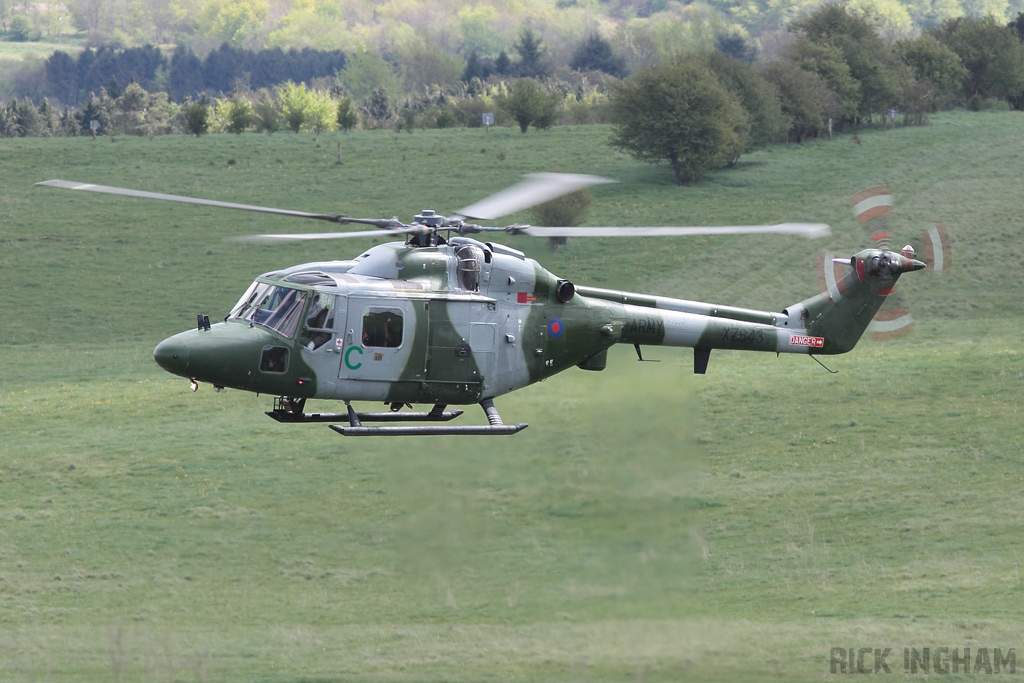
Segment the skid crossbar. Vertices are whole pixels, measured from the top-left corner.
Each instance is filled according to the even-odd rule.
[[[274,410],[265,412],[270,418],[282,423],[332,423],[347,422],[347,424],[330,424],[331,429],[344,436],[401,436],[424,435],[512,435],[526,428],[527,423],[504,424],[491,399],[486,399],[480,403],[488,419],[488,425],[425,425],[421,424],[376,426],[366,426],[363,422],[387,422],[394,423],[417,422],[448,422],[462,415],[462,410],[445,410],[445,405],[437,404],[429,411],[418,411],[358,412],[346,401],[347,413],[304,413],[305,400],[280,397],[275,402]]]

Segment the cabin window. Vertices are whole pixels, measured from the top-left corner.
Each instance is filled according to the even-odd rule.
[[[365,310],[363,317],[362,343],[363,347],[376,347],[395,348],[400,347],[402,343],[404,322],[402,312],[396,308],[370,307]]]
[[[261,371],[272,373],[284,373],[287,368],[288,360],[288,349],[283,347],[265,346],[262,353],[260,367]]]
[[[317,350],[334,337],[335,313],[334,304],[335,298],[334,294],[318,293],[313,296],[313,301],[307,314],[299,340],[301,345],[309,351]]]

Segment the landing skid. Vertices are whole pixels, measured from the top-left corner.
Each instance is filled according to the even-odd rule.
[[[462,410],[445,411],[446,405],[436,404],[429,412],[417,411],[402,412],[395,410],[387,412],[365,413],[357,412],[347,403],[347,413],[307,413],[303,411],[305,400],[279,397],[275,400],[274,410],[265,412],[270,418],[282,423],[319,423],[344,421],[349,424],[330,424],[331,429],[345,436],[398,436],[421,435],[508,435],[517,433],[528,426],[525,422],[506,426],[489,398],[480,404],[488,416],[489,425],[422,425],[366,426],[363,422],[448,422],[464,414]]]

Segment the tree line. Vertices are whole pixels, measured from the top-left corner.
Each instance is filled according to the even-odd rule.
[[[117,98],[124,87],[133,82],[148,91],[163,90],[174,100],[179,102],[188,97],[195,98],[204,93],[231,92],[241,80],[247,87],[256,89],[276,86],[288,81],[311,83],[317,79],[330,77],[345,67],[346,57],[341,51],[267,49],[258,51],[235,48],[226,43],[201,59],[185,47],[177,47],[170,55],[150,45],[119,50],[107,46],[85,49],[75,57],[58,50],[43,62],[41,77],[35,81],[35,91],[21,94],[36,99],[46,97],[65,105],[78,106],[90,95],[105,89],[111,97]]]
[[[473,51],[464,62],[428,47],[404,61],[367,52],[348,57],[340,50],[288,49],[273,48],[256,51],[234,47],[225,42],[202,58],[181,45],[169,54],[151,45],[122,49],[105,46],[84,49],[75,58],[60,49],[46,59],[36,73],[23,75],[14,95],[39,100],[44,96],[59,104],[78,106],[84,98],[105,88],[114,98],[131,81],[149,91],[164,90],[174,101],[229,92],[240,86],[253,89],[272,88],[289,81],[311,84],[320,79],[330,78],[354,62],[345,77],[360,98],[375,88],[385,87],[392,98],[426,87],[451,86],[477,79],[486,80],[492,76],[546,78],[552,74],[552,67],[539,34],[524,26],[512,47],[511,56],[502,49],[496,58],[482,57]],[[595,34],[582,41],[573,53],[570,66],[573,71],[598,71],[614,76],[625,76],[625,61],[613,52],[609,43]]]
[[[854,125],[922,125],[933,111],[959,106],[978,109],[996,104],[1024,110],[1024,13],[1006,25],[992,16],[951,18],[917,37],[887,43],[863,14],[834,3],[791,25],[795,39],[785,47],[778,59],[753,65],[715,53],[678,59],[636,74],[611,86],[611,117],[615,125],[610,143],[645,161],[668,162],[679,185],[691,182],[710,170],[735,163],[740,155],[776,140],[796,141],[839,133]]]
[[[725,32],[761,38],[817,11],[819,0],[707,0],[691,3],[662,0],[518,0],[514,3],[485,0],[391,0],[385,3],[357,0],[87,0],[36,2],[29,0],[0,0],[0,30],[11,40],[72,40],[90,45],[110,44],[122,47],[158,44],[188,45],[200,56],[222,43],[254,50],[297,47],[403,55],[421,41],[463,59],[474,51],[483,58],[497,58],[501,50],[509,50],[521,25],[530,24],[555,51],[555,63],[568,62],[568,49],[591,32],[610,40],[632,71],[649,66],[652,54],[661,62],[667,56],[707,45],[707,40]],[[874,0],[856,5],[873,8],[879,27],[892,35],[906,35],[958,16],[983,16],[991,14],[1004,21],[1024,10],[1023,0]]]
[[[743,154],[773,142],[792,141],[840,133],[855,125],[921,125],[933,111],[959,106],[978,109],[997,103],[1024,110],[1024,13],[1008,24],[989,16],[952,18],[916,37],[887,42],[865,14],[840,5],[827,5],[791,25],[792,39],[773,60],[755,60],[745,41],[718,40],[718,49],[672,59],[621,78],[611,73],[620,67],[610,46],[591,36],[577,48],[582,70],[545,77],[536,69],[544,63],[544,46],[531,31],[523,30],[512,58],[505,65],[467,58],[456,85],[429,85],[411,89],[379,54],[336,55],[332,75],[261,86],[250,71],[238,71],[257,64],[259,54],[224,46],[197,64],[195,83],[207,84],[204,68],[209,65],[222,87],[217,98],[194,90],[178,104],[169,86],[186,71],[173,71],[175,55],[181,64],[187,53],[178,50],[162,72],[155,50],[138,50],[126,61],[147,71],[121,90],[116,74],[108,85],[88,94],[74,109],[17,99],[0,106],[0,135],[135,134],[304,131],[389,127],[410,132],[419,127],[481,126],[483,113],[493,113],[496,125],[517,125],[522,132],[564,123],[614,123],[611,143],[647,161],[669,161],[678,183],[689,183],[710,169],[732,164]],[[78,62],[96,64],[100,51]],[[333,64],[308,58],[306,64]]]

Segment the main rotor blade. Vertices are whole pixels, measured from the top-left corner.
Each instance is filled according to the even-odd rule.
[[[825,237],[831,233],[828,224],[796,223],[782,223],[773,225],[751,226],[657,227],[539,227],[529,226],[519,227],[513,226],[509,231],[540,237],[637,237],[660,236],[690,236],[736,234],[790,234],[813,238]]]
[[[387,220],[354,218],[340,214],[320,214],[204,199],[108,186],[91,184],[65,180],[55,179],[36,183],[38,185],[126,196],[224,208],[323,220],[339,223],[351,222],[387,226],[392,222]]]
[[[616,182],[611,180],[592,175],[556,173],[536,173],[525,175],[526,180],[462,209],[458,212],[458,216],[479,220],[493,220],[551,200],[568,193],[594,185]]]
[[[318,233],[270,234],[243,236],[233,237],[232,241],[245,243],[262,244],[270,244],[293,241],[325,240],[367,237],[376,237],[405,234],[420,234],[425,232],[429,229],[418,225],[393,229],[371,230],[342,232]]]

